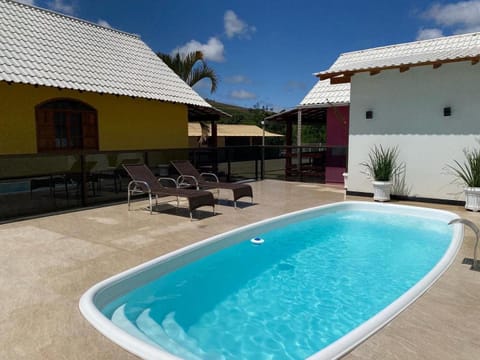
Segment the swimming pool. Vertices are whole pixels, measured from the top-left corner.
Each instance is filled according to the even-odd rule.
[[[346,202],[305,210],[260,222],[217,236],[146,263],[98,284],[85,293],[80,302],[81,313],[102,333],[126,349],[144,358],[244,358],[301,358],[328,359],[340,356],[384,325],[425,291],[446,269],[453,259],[461,243],[462,226],[449,227],[446,223],[457,216],[450,212],[387,204]],[[249,240],[258,235],[266,241],[260,245],[254,245]]]

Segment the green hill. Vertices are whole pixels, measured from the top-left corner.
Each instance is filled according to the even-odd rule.
[[[214,107],[231,115],[231,118],[222,118],[218,123],[229,124],[244,124],[262,126],[261,121],[266,117],[274,114],[274,112],[259,106],[258,104],[251,108],[247,108],[239,106],[217,102],[209,99],[205,100]],[[270,122],[265,126],[266,130],[276,133],[285,134],[286,131],[284,122]],[[284,138],[277,138],[270,138],[266,139],[268,145],[283,145]]]
[[[262,120],[266,117],[273,114],[273,112],[257,106],[251,108],[247,108],[235,105],[222,103],[218,102],[208,99],[205,100],[214,107],[227,113],[233,116],[230,118],[222,118],[218,123],[235,124],[249,124],[260,125]]]
[[[258,104],[251,108],[246,108],[234,105],[217,102],[209,99],[205,100],[214,107],[231,115],[231,118],[222,118],[218,123],[229,124],[245,124],[261,126],[261,121],[266,117],[274,114],[274,112],[259,106]],[[326,126],[325,122],[319,122],[316,124],[304,124],[302,127],[302,137],[303,143],[320,143],[325,142]],[[271,121],[266,124],[266,130],[276,133],[286,134],[286,124],[282,122]],[[269,138],[267,144],[270,145],[275,145],[282,144],[283,138]],[[296,134],[296,126],[294,123],[293,128],[293,133]],[[296,140],[296,136],[294,136],[293,141],[295,144]]]

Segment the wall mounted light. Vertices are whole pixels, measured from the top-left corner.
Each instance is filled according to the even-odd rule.
[[[443,110],[443,115],[446,116],[451,116],[452,111],[451,107],[444,107]]]
[[[366,110],[365,117],[367,119],[373,119],[373,112],[372,110],[368,110],[367,112]]]

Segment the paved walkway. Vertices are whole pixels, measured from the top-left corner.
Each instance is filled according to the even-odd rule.
[[[78,300],[86,289],[103,279],[163,254],[211,236],[256,221],[292,211],[344,200],[343,188],[331,186],[267,180],[253,183],[256,204],[242,203],[241,209],[235,210],[231,204],[222,200],[214,217],[207,207],[196,213],[200,220],[190,221],[187,211],[170,208],[163,212],[150,215],[144,208],[148,202],[142,201],[133,204],[133,211],[127,212],[126,204],[104,207],[22,221],[0,225],[0,359],[129,359],[134,357],[102,336],[81,315],[78,309]],[[455,262],[447,272],[429,291],[386,327],[345,357],[349,359],[474,359],[480,354],[480,273],[471,271],[462,262],[463,258],[473,256],[473,234],[467,230],[465,241]],[[479,214],[467,212],[459,206],[440,206],[479,223]],[[413,205],[437,207],[428,204]]]

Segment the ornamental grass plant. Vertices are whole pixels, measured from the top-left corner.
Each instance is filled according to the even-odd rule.
[[[398,147],[389,147],[385,148],[380,145],[379,146],[375,145],[370,151],[368,157],[369,157],[367,161],[360,164],[365,168],[365,173],[371,178],[376,181],[383,181],[387,182],[392,180],[395,174],[397,174],[400,169],[400,166],[398,162]]]
[[[454,175],[463,183],[468,187],[480,187],[480,149],[467,150],[468,149],[464,150],[465,158],[462,164],[458,160],[454,160],[455,165],[447,165],[452,170]]]

